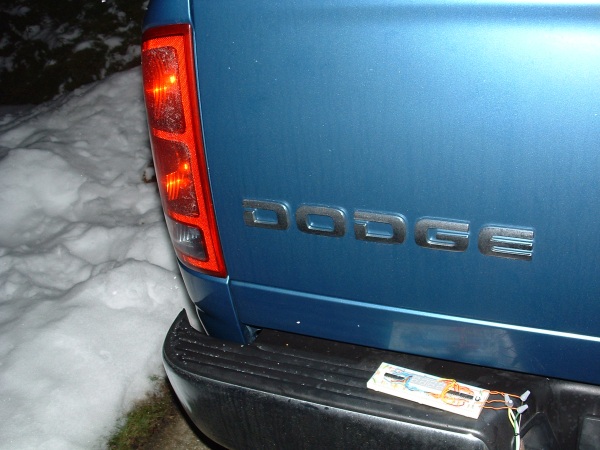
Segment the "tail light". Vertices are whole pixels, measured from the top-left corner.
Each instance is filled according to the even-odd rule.
[[[142,45],[142,65],[145,100],[158,185],[171,239],[178,257],[188,267],[218,276],[227,276],[216,225],[203,144],[196,86],[191,30],[189,25],[172,25],[150,29],[144,33]]]

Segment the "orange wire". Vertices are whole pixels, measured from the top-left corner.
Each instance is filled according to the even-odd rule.
[[[515,398],[520,399],[520,396],[499,391],[489,391],[489,395],[496,395],[507,396]],[[485,409],[498,410],[516,410],[516,407],[510,407],[506,405],[501,407],[485,406],[481,406]],[[484,402],[484,405],[495,403],[505,403],[504,399],[489,399]]]

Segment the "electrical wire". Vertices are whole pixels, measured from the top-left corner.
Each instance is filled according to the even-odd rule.
[[[499,395],[503,397],[502,399],[488,399],[482,408],[494,410],[506,410],[509,422],[513,430],[514,436],[514,450],[520,450],[521,446],[521,422],[522,414],[528,409],[528,405],[525,403],[531,392],[528,390],[520,396],[497,391],[490,391],[490,395]],[[490,406],[488,405],[502,403],[505,406]],[[514,399],[520,402],[520,406],[516,407]]]
[[[521,446],[521,422],[522,414],[529,408],[525,402],[530,395],[530,391],[526,390],[521,396],[500,391],[489,391],[489,396],[484,402],[478,402],[483,409],[498,410],[506,410],[509,422],[513,430],[514,438],[514,450],[520,450]],[[439,379],[437,380],[446,384],[440,393],[427,392],[411,384],[412,375],[403,372],[399,374],[392,374],[399,378],[393,382],[403,385],[406,389],[423,393],[438,399],[449,405],[460,406],[466,404],[468,400],[461,398],[461,394],[473,397],[474,393],[471,389],[460,385],[455,379]],[[520,406],[515,406],[515,402],[519,402]],[[491,398],[489,397],[500,396],[502,398]]]

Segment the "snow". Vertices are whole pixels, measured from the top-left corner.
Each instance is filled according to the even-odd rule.
[[[138,68],[116,75],[45,104],[16,110],[3,109],[0,119],[0,343],[0,448],[21,449],[58,449],[103,448],[118,421],[134,403],[153,388],[152,376],[162,376],[161,343],[176,313],[189,302],[170,245],[155,184],[142,182],[150,157],[141,90],[141,73]]]

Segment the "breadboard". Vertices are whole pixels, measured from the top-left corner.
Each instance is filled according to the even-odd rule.
[[[489,395],[490,391],[462,383],[452,379],[443,378],[386,363],[382,363],[378,369],[368,382],[367,387],[374,390],[415,402],[474,419],[478,418],[485,402]]]

